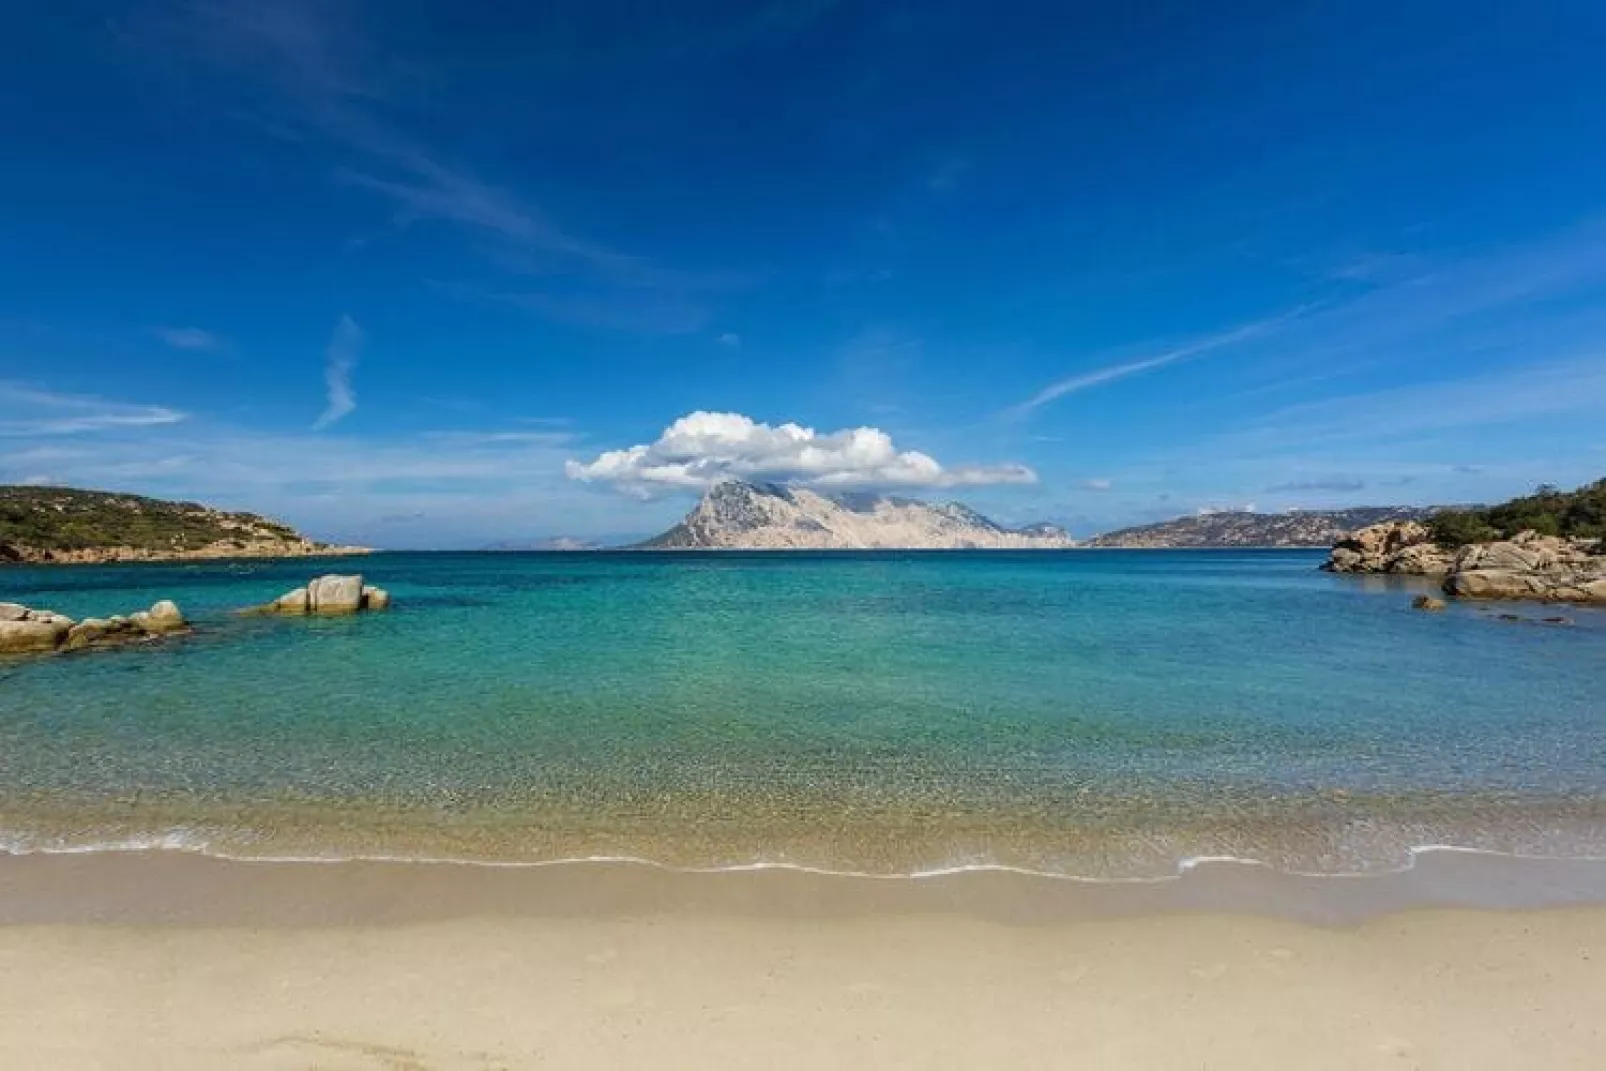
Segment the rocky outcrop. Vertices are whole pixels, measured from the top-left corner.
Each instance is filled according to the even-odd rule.
[[[1422,523],[1393,521],[1364,528],[1337,542],[1323,568],[1336,572],[1442,577],[1445,593],[1462,599],[1516,599],[1585,603],[1606,603],[1606,558],[1598,541],[1560,538],[1527,531],[1505,540],[1471,544],[1457,549],[1434,544],[1430,528]]]
[[[1446,593],[1468,599],[1513,599],[1606,604],[1606,557],[1597,541],[1561,539],[1529,531],[1508,540],[1469,545],[1460,551],[1443,585]]]
[[[385,589],[365,584],[363,576],[332,574],[314,578],[307,586],[290,590],[269,603],[246,612],[288,615],[340,615],[372,610],[385,610],[391,606],[391,597]]]
[[[680,524],[635,549],[1029,549],[1070,547],[1075,544],[1064,530],[1049,524],[1019,529],[1006,528],[960,503],[933,503],[867,494],[852,494],[830,497],[799,487],[727,481],[712,488]]]
[[[189,631],[189,625],[179,608],[172,601],[162,600],[150,608],[124,617],[88,618],[76,622],[66,616],[47,610],[31,609],[16,603],[0,603],[0,654],[39,654],[107,647],[147,641],[167,635]]]
[[[1392,520],[1362,528],[1343,537],[1334,545],[1324,569],[1335,572],[1433,576],[1444,576],[1452,570],[1455,558],[1454,551],[1434,544],[1431,529],[1417,520]]]

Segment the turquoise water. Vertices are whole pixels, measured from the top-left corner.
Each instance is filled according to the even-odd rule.
[[[892,873],[990,862],[1093,877],[1167,873],[1188,857],[1229,854],[1320,873],[1398,866],[1413,845],[1454,844],[1537,854],[1606,854],[1606,615],[1568,609],[1569,626],[1499,620],[1507,606],[1411,611],[1411,584],[1323,575],[1313,552],[1069,552],[1006,553],[720,554],[387,554],[343,562],[217,563],[3,570],[0,597],[77,616],[126,612],[173,597],[197,624],[195,635],[136,649],[0,662],[0,842],[18,850],[161,842],[241,855],[452,857],[517,861],[624,855],[695,867],[770,862]],[[392,612],[345,619],[264,619],[231,615],[330,569],[359,569],[397,598]],[[1532,620],[1558,611],[1517,607]]]

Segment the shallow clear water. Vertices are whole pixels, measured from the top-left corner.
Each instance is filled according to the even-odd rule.
[[[891,873],[983,862],[1106,877],[1168,872],[1191,855],[1238,855],[1300,870],[1347,871],[1398,865],[1413,844],[1453,844],[1540,854],[1606,854],[1606,614],[1567,609],[1570,626],[1540,624],[1550,607],[1458,607],[1439,615],[1410,610],[1410,584],[1323,575],[1312,552],[1027,552],[1023,553],[386,555],[338,563],[180,564],[0,570],[0,597],[79,616],[131,611],[173,597],[198,625],[194,636],[136,649],[0,662],[0,841],[17,849],[135,842],[156,837],[238,854],[441,856],[517,860],[626,855],[694,866],[768,861]],[[397,597],[394,611],[344,619],[246,619],[230,614],[331,569],[359,569]]]

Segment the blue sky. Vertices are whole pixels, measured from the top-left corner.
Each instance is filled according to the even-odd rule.
[[[438,2],[211,0],[117,4],[63,0],[10,11],[0,101],[0,479],[124,489],[272,512],[323,536],[390,546],[467,545],[559,535],[620,538],[666,527],[707,481],[731,474],[959,497],[1008,521],[1057,520],[1082,533],[1204,509],[1495,500],[1543,481],[1577,484],[1606,472],[1606,12],[1598,3],[1099,5],[993,2]]]

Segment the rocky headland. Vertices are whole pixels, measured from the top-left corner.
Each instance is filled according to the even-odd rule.
[[[64,615],[43,609],[33,609],[17,603],[0,602],[0,654],[44,654],[141,643],[190,630],[187,620],[173,601],[161,600],[147,610],[104,618],[91,617],[76,621]]]
[[[0,564],[95,564],[149,561],[308,557],[367,553],[367,548],[332,545],[309,539],[285,524],[251,513],[221,511],[195,503],[166,501],[135,495],[52,487],[0,486]]]
[[[1429,526],[1415,522],[1388,522],[1357,531],[1336,544],[1324,568],[1334,572],[1427,576],[1440,578],[1445,594],[1466,599],[1510,599],[1606,605],[1606,554],[1599,540],[1547,536],[1528,529],[1510,538],[1455,547],[1437,543]]]

